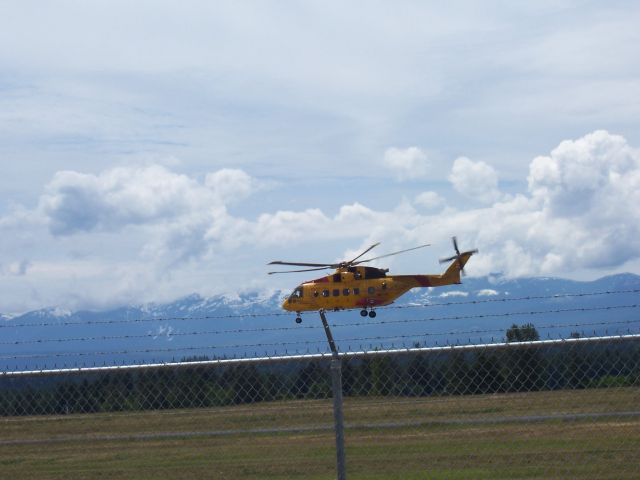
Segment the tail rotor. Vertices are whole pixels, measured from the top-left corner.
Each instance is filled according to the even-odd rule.
[[[453,236],[452,239],[453,246],[456,253],[455,255],[445,258],[439,260],[440,263],[447,263],[453,260],[457,261],[460,271],[463,276],[466,275],[464,269],[464,265],[462,261],[462,256],[466,254],[474,254],[479,252],[475,249],[461,253],[459,249],[456,236]]]

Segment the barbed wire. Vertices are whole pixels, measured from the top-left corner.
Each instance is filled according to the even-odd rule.
[[[153,338],[212,335],[256,333],[261,333],[307,329],[322,329],[322,325],[306,325],[304,326],[270,327],[243,329],[216,330],[204,331],[178,332],[167,331],[163,332],[153,332],[142,334],[112,335],[62,338],[53,338],[6,341],[1,341],[0,345],[15,345],[72,342],[103,341],[148,338]],[[436,321],[477,319],[503,317],[580,312],[638,308],[640,304],[620,305],[596,307],[583,307],[567,309],[556,309],[550,310],[510,312],[479,314],[424,318],[418,319],[374,320],[360,322],[342,323],[331,323],[331,327],[353,327],[377,325],[419,323]]]
[[[546,295],[533,295],[518,297],[504,297],[479,300],[473,300],[439,303],[419,303],[400,305],[391,305],[380,308],[387,309],[402,309],[426,307],[433,307],[459,305],[463,305],[506,302],[521,301],[525,301],[551,299],[598,296],[605,295],[632,293],[640,293],[640,289],[631,289],[627,290],[617,290],[594,292],[571,293]]]
[[[75,352],[59,352],[30,354],[0,355],[0,359],[7,360],[20,360],[27,359],[73,357],[120,355],[129,355],[143,353],[164,353],[198,351],[206,350],[213,351],[218,350],[247,348],[284,347],[293,345],[306,346],[326,343],[325,339],[318,340],[304,340],[284,342],[280,341],[274,342],[265,342],[249,344],[236,344],[181,347],[149,348],[130,350]],[[501,332],[505,329],[485,329],[479,330],[435,332],[390,335],[386,336],[382,335],[365,337],[360,337],[337,339],[338,342],[365,342],[398,339],[413,339],[427,337],[478,334]],[[538,326],[535,329],[568,328],[601,326],[612,325],[629,325],[640,322],[639,320],[626,320],[610,322],[589,322],[565,324],[553,324]]]
[[[77,326],[138,323],[170,321],[182,321],[224,319],[257,318],[262,318],[284,316],[292,316],[292,312],[279,312],[272,312],[237,314],[189,316],[185,317],[171,316],[130,319],[119,319],[75,321],[28,323],[14,323],[10,321],[0,324],[0,328],[54,327],[71,326]],[[631,289],[627,290],[618,290],[546,295],[514,297],[506,297],[477,300],[435,303],[419,303],[400,305],[390,305],[376,308],[378,310],[405,309],[439,307],[447,307],[459,305],[463,305],[522,301],[543,300],[566,298],[575,298],[629,293],[640,293],[640,289]],[[313,312],[302,312],[303,315],[316,314]]]
[[[527,316],[545,314],[581,312],[611,310],[636,308],[640,307],[640,304],[632,304],[630,305],[621,305],[594,307],[580,307],[563,309],[511,312],[478,314],[462,315],[439,317],[435,317],[418,319],[381,320],[336,324],[331,325],[336,327],[354,326],[411,323],[428,322],[433,321],[479,319],[497,317],[523,316]]]

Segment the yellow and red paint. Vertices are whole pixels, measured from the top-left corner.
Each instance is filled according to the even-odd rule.
[[[297,287],[283,303],[282,308],[286,310],[295,312],[325,310],[337,310],[359,308],[364,309],[387,305],[392,303],[399,297],[413,288],[424,287],[436,287],[460,283],[460,270],[466,263],[473,253],[465,252],[458,259],[454,260],[443,274],[437,275],[387,275],[385,270],[369,267],[352,267],[343,269],[339,268],[333,274],[303,283]]]

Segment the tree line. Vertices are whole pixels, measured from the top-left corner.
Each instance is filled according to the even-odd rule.
[[[419,354],[375,355],[342,361],[343,391],[345,396],[409,396],[464,395],[567,389],[602,388],[640,385],[640,343],[632,341],[536,346],[497,349],[491,348],[465,351],[447,350]],[[36,379],[32,378],[0,379],[0,416],[104,412],[183,408],[198,408],[283,400],[327,398],[331,396],[331,378],[327,359],[318,361],[265,365],[248,364],[225,367],[208,366],[102,373]],[[532,324],[514,325],[507,331],[507,342],[535,341],[540,337]]]

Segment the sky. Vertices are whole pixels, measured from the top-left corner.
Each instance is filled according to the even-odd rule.
[[[99,1],[28,1],[0,3],[0,313],[14,313],[51,306],[74,309],[169,301],[194,292],[205,296],[293,288],[310,274],[267,275],[269,260],[328,262],[351,258],[373,243],[382,242],[371,254],[380,255],[426,243],[432,247],[372,263],[398,273],[440,273],[438,258],[452,255],[451,236],[456,235],[462,249],[480,249],[466,269],[470,277],[499,272],[507,277],[552,276],[588,280],[618,272],[640,273],[640,43],[640,3],[631,1],[443,2]]]

